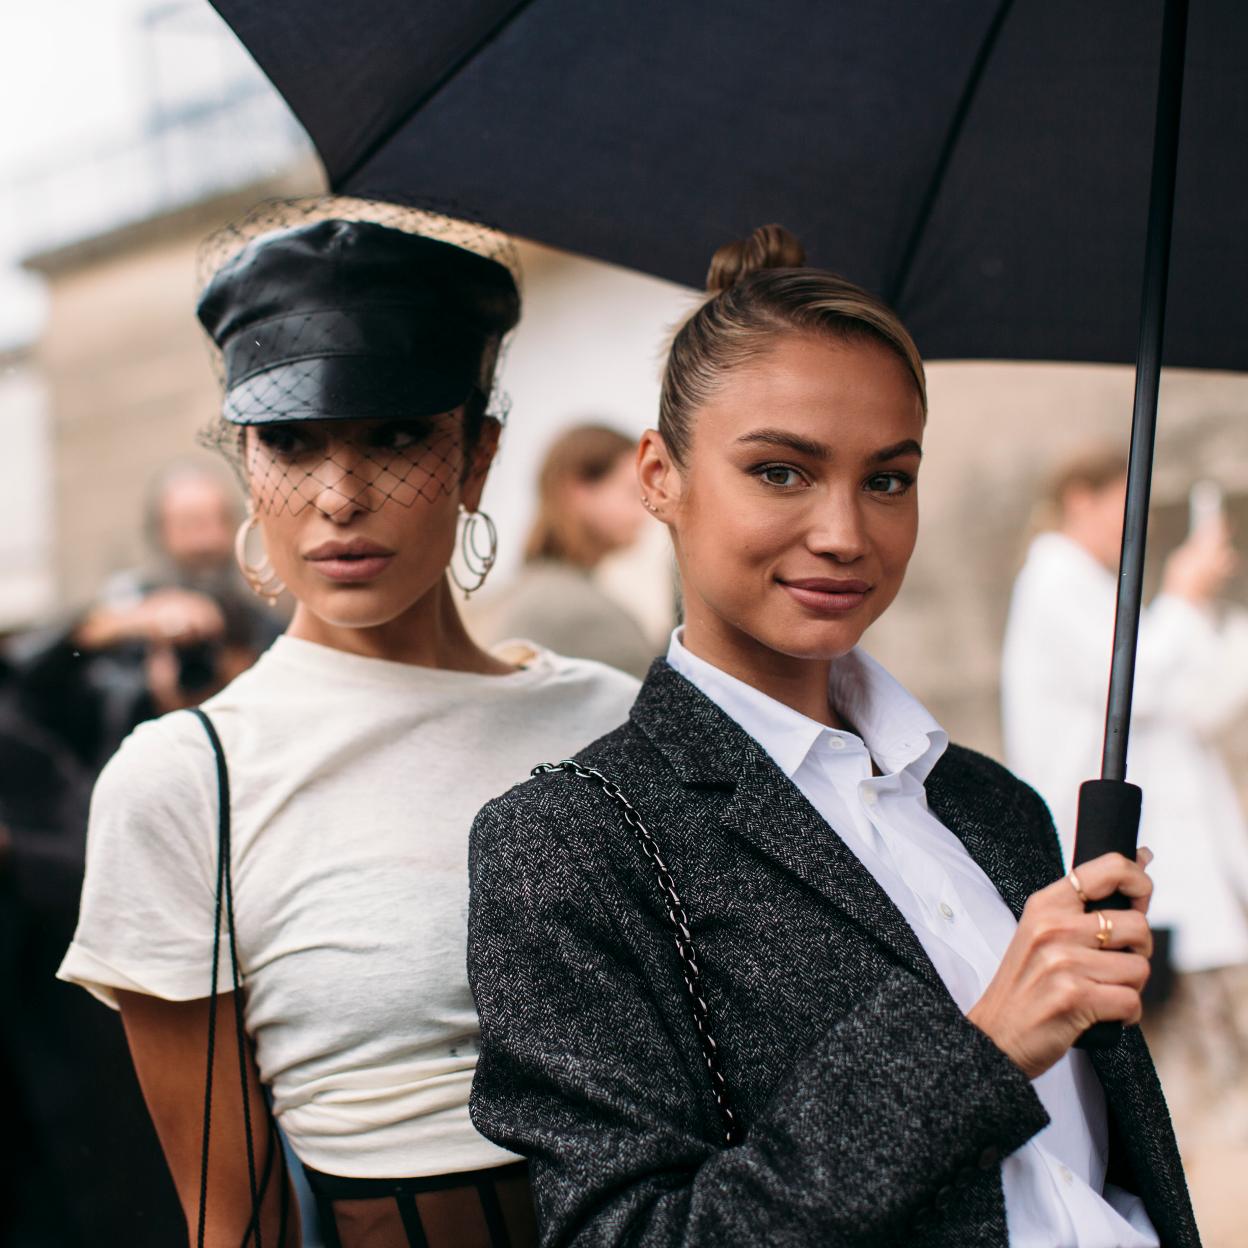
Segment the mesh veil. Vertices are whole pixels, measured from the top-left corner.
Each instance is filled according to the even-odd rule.
[[[311,505],[331,514],[342,508],[374,511],[391,502],[408,508],[419,501],[432,502],[453,492],[472,473],[472,449],[486,418],[504,422],[509,404],[495,386],[503,347],[493,345],[472,362],[476,379],[463,414],[410,415],[403,410],[401,368],[396,364],[390,377],[386,361],[330,361],[340,369],[349,369],[342,379],[355,398],[351,418],[298,418],[302,391],[326,365],[325,356],[351,347],[351,337],[385,330],[384,321],[372,332],[331,311],[282,321],[273,331],[287,335],[283,354],[306,361],[254,374],[228,392],[225,409],[199,434],[200,443],[223,454],[260,512],[296,514]],[[201,290],[248,245],[267,236],[324,221],[366,222],[451,244],[505,266],[519,290],[521,277],[517,248],[502,232],[442,213],[382,201],[336,196],[267,201],[204,240],[197,259],[197,287]],[[221,350],[208,338],[214,371],[224,391],[227,367]],[[278,301],[278,293],[257,287],[253,294],[257,308]],[[451,334],[446,349],[451,352],[467,349]],[[227,350],[246,352],[251,343],[227,343]],[[230,371],[238,378],[237,358]]]

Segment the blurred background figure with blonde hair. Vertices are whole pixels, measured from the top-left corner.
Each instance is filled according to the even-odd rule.
[[[489,644],[523,637],[568,656],[596,660],[643,678],[657,652],[637,619],[599,584],[593,574],[608,557],[622,553],[637,543],[646,520],[634,469],[636,441],[605,425],[583,424],[566,430],[550,445],[537,478],[538,511],[526,542],[524,567],[476,626]]]
[[[1248,826],[1218,744],[1226,729],[1248,706],[1248,623],[1243,612],[1218,599],[1238,564],[1229,529],[1211,486],[1195,487],[1189,535],[1163,563],[1160,590],[1142,613],[1133,703],[1128,778],[1144,790],[1140,843],[1154,850],[1153,930],[1170,929],[1169,966],[1154,967],[1156,985],[1171,984],[1168,1001],[1158,1001],[1144,1020],[1183,1143],[1184,1125],[1218,1110],[1248,1135]],[[1003,716],[1008,763],[1045,796],[1054,814],[1068,862],[1073,848],[1079,784],[1099,774],[1126,484],[1127,459],[1120,451],[1089,448],[1053,475],[1048,497],[1051,527],[1034,538],[1013,591],[1002,668]]]

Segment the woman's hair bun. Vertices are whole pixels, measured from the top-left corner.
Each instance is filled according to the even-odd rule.
[[[779,224],[769,224],[757,227],[749,237],[723,245],[714,254],[708,272],[706,284],[708,293],[715,295],[730,288],[749,274],[762,269],[800,267],[804,265],[806,257],[804,248],[796,236]]]

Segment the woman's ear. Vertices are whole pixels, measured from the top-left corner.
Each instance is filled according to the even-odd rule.
[[[679,471],[661,435],[656,430],[647,430],[640,439],[637,454],[637,475],[643,505],[660,521],[670,524],[674,518],[674,512],[681,499],[682,483]]]
[[[499,421],[491,417],[485,417],[475,442],[469,452],[461,489],[461,501],[466,510],[472,512],[478,509],[490,467],[498,449],[502,426]]]

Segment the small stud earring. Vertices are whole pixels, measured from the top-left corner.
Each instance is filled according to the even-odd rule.
[[[657,507],[649,500],[648,496],[642,495],[640,500],[645,508],[650,512],[657,515]]]

